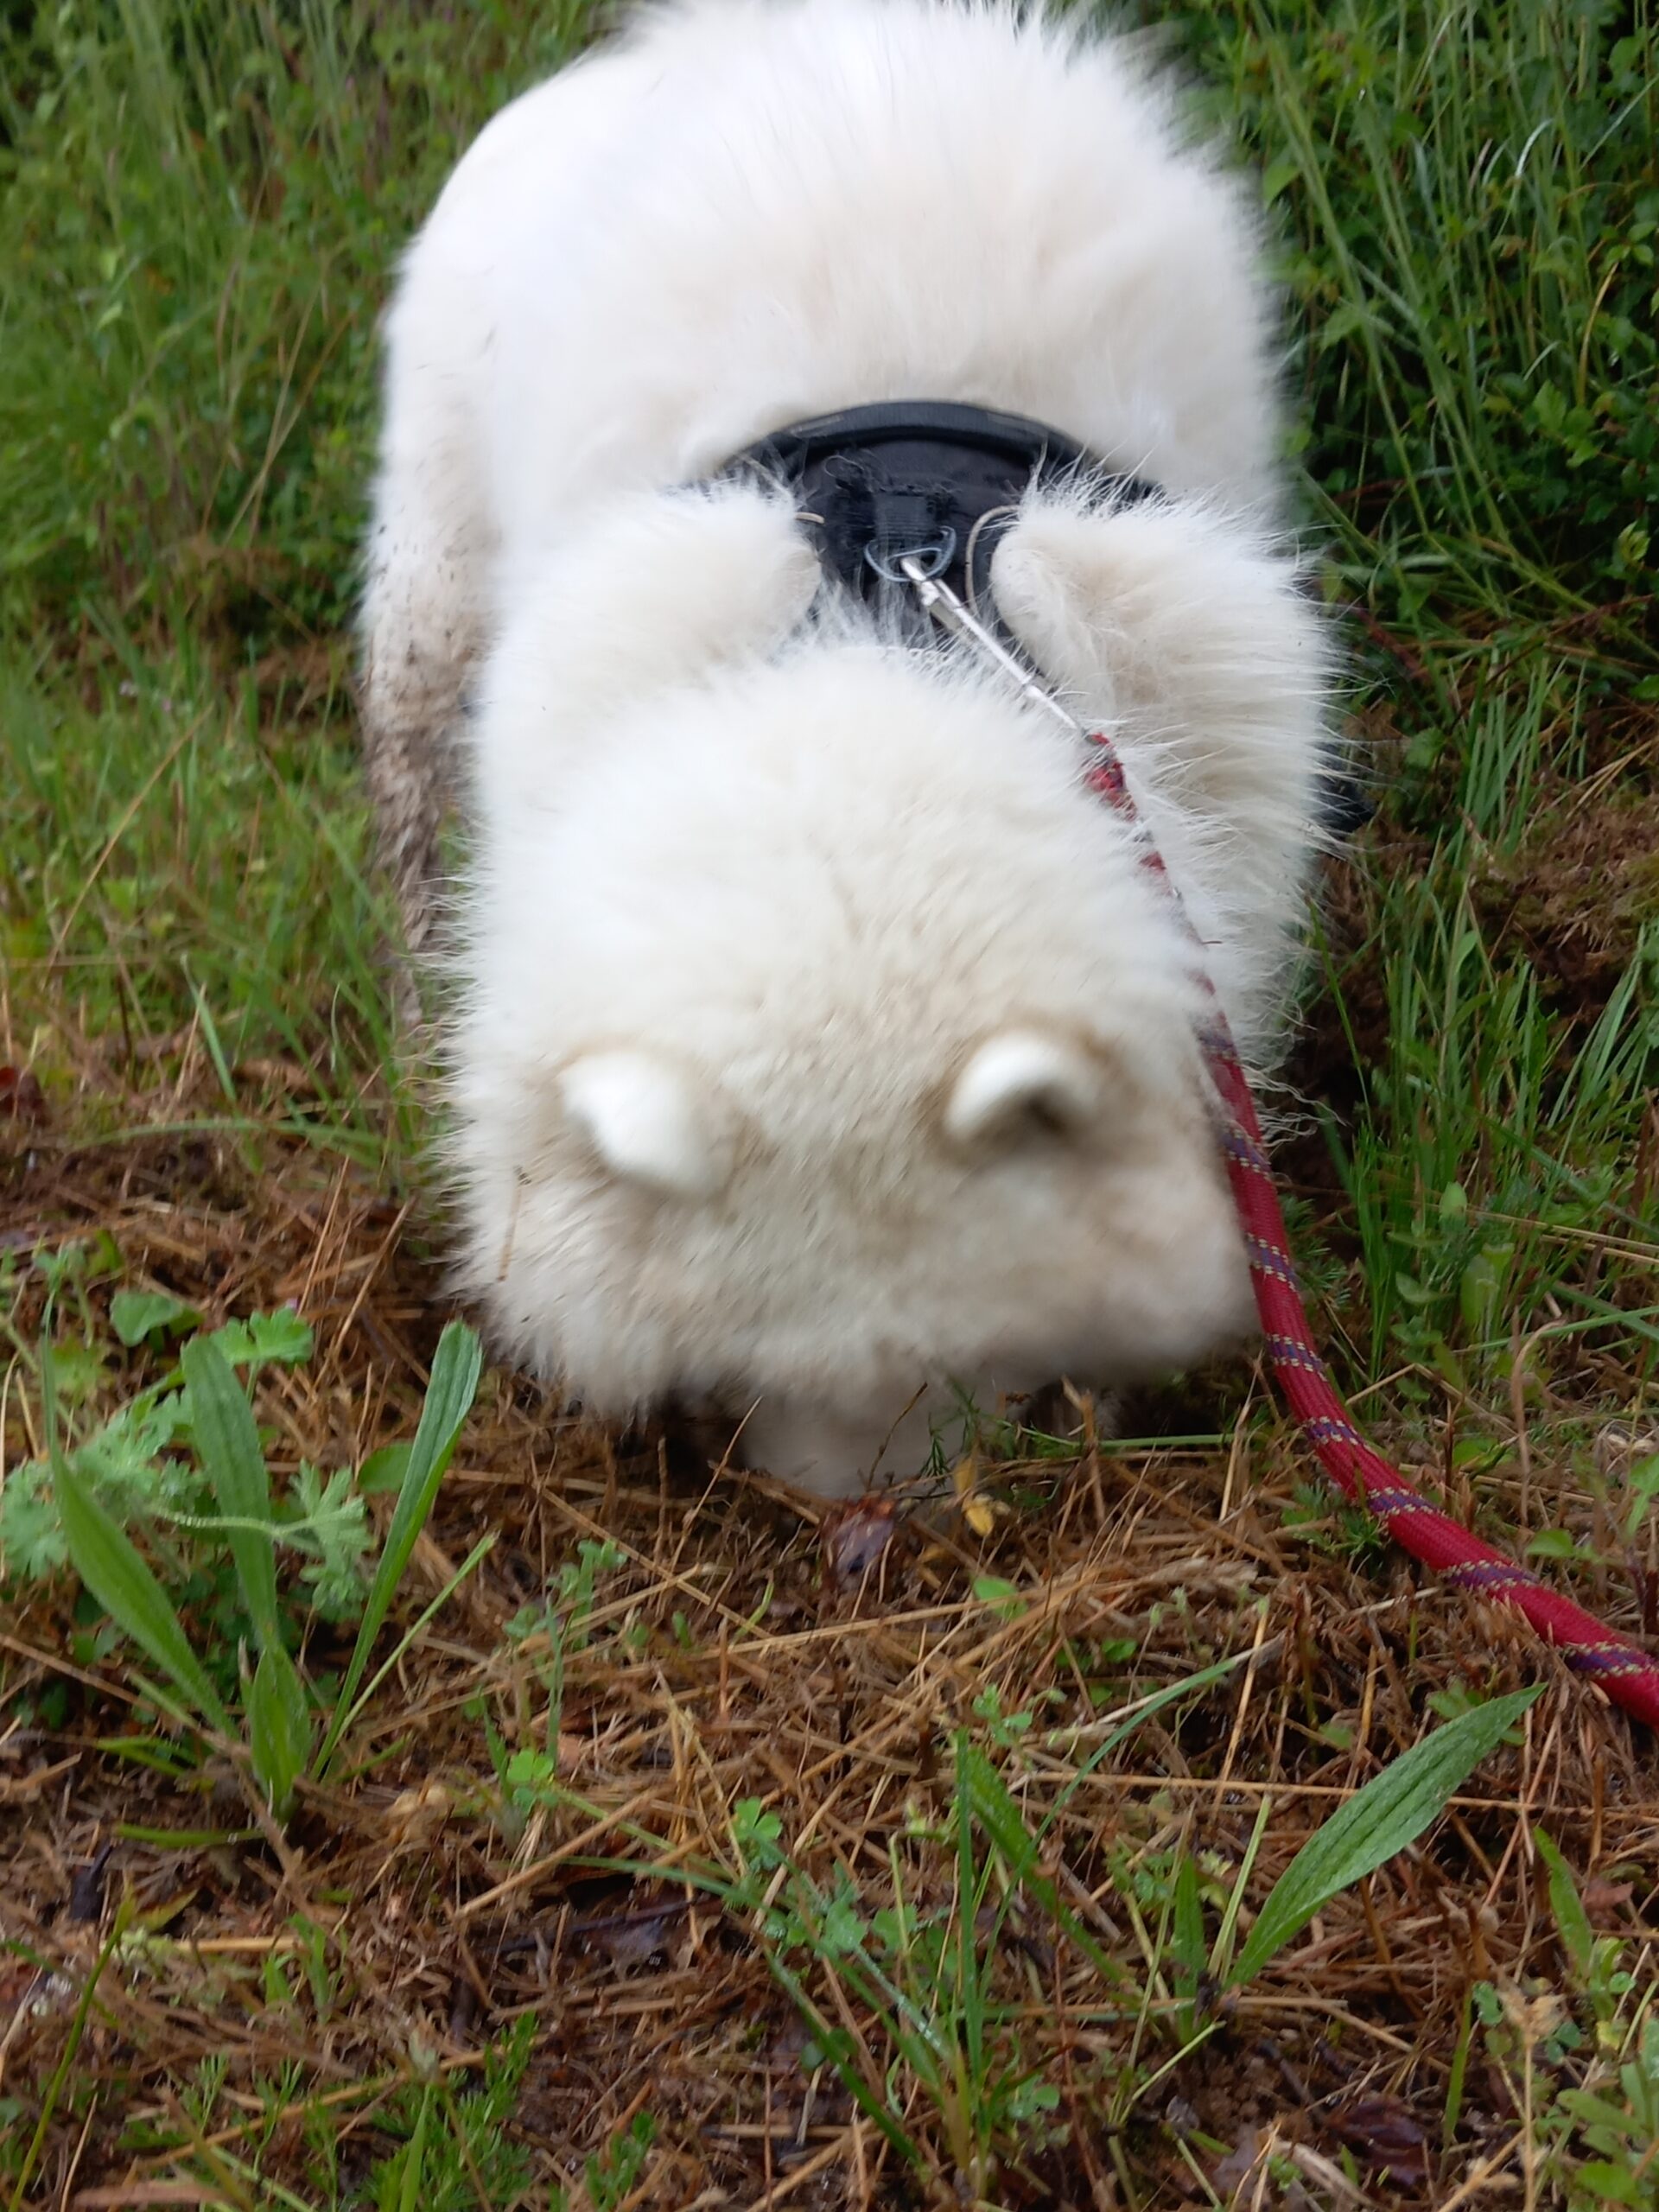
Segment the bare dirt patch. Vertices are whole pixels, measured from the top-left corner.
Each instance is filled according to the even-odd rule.
[[[1500,947],[1525,954],[1560,1007],[1579,1022],[1594,1019],[1636,955],[1640,933],[1659,913],[1659,793],[1624,785],[1598,797],[1592,784],[1576,801],[1542,817],[1511,857],[1486,854],[1470,878],[1476,907]]]

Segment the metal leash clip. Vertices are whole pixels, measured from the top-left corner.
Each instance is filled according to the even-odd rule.
[[[923,610],[941,627],[968,640],[1028,698],[1063,724],[1076,738],[1088,742],[1089,733],[1025,663],[998,639],[942,578],[943,562],[930,566],[931,547],[925,545],[893,556],[893,570],[880,568],[873,544],[866,555],[879,572],[911,585]]]
[[[1084,748],[1090,786],[1101,796],[1103,775],[1109,774],[1128,785],[1116,750],[1103,731],[1092,730],[1068,710],[1039,675],[1016,652],[1007,647],[927,563],[925,548],[895,556],[901,579],[912,587],[924,612],[943,629],[966,640],[1015,686],[1021,696],[1052,716]],[[1119,810],[1119,819],[1129,835],[1132,846],[1145,859],[1155,859],[1156,849],[1151,831],[1134,804]],[[1168,889],[1186,931],[1202,954],[1214,948],[1192,925],[1172,883]]]
[[[865,563],[884,582],[895,584],[916,582],[913,571],[919,570],[929,582],[943,576],[955,557],[959,540],[956,530],[943,526],[929,538],[910,542],[893,550],[887,537],[872,538],[864,548]]]

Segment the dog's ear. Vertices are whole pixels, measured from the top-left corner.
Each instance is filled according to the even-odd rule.
[[[653,1053],[637,1050],[614,1050],[587,1055],[565,1069],[559,1084],[567,1124],[588,1145],[612,1177],[661,1196],[694,1201],[711,1199],[727,1186],[735,1161],[735,1116],[719,1093],[690,1071]]]
[[[1091,1133],[1105,1120],[1116,1073],[1105,1054],[1061,1035],[1031,1030],[1008,1030],[980,1043],[955,1078],[944,1100],[942,1121],[945,1135],[956,1149],[974,1156],[992,1155],[1037,1140],[1075,1141]]]

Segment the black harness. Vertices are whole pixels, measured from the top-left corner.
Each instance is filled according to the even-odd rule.
[[[783,484],[791,491],[828,577],[853,598],[880,610],[889,620],[926,622],[895,563],[900,554],[923,560],[926,574],[947,583],[985,625],[1018,651],[999,620],[988,583],[992,554],[1028,492],[1086,478],[1091,488],[1125,505],[1167,497],[1157,485],[1109,468],[1074,439],[1026,418],[950,403],[894,402],[842,410],[780,429],[735,455],[719,473]],[[1338,835],[1349,835],[1371,818],[1375,806],[1356,777],[1334,758],[1323,778],[1320,826]]]
[[[752,472],[789,486],[827,570],[853,596],[885,603],[887,586],[902,582],[893,562],[899,553],[922,556],[929,575],[944,580],[983,620],[991,617],[988,574],[994,549],[1028,491],[1087,474],[1128,500],[1157,496],[1155,487],[1129,476],[1108,476],[1085,448],[1060,433],[1021,417],[944,403],[891,403],[841,411],[778,430],[737,456],[724,473]]]

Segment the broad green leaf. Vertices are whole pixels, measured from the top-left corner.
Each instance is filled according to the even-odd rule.
[[[55,1345],[52,1353],[59,1395],[73,1404],[87,1399],[99,1385],[105,1372],[104,1357],[94,1345],[70,1341]]]
[[[365,1459],[357,1471],[355,1487],[360,1495],[372,1496],[400,1489],[406,1471],[411,1446],[410,1440],[402,1440],[380,1447]]]
[[[198,1337],[185,1346],[181,1357],[188,1389],[191,1424],[198,1452],[225,1520],[239,1524],[270,1522],[269,1478],[251,1408],[222,1351],[213,1339]],[[246,1608],[262,1652],[279,1643],[274,1539],[255,1528],[238,1524],[225,1530]]]
[[[1014,1583],[1003,1578],[988,1575],[976,1577],[972,1586],[975,1598],[992,1609],[1006,1620],[1013,1620],[1027,1610],[1028,1601]]]
[[[1592,2127],[1609,2131],[1615,2139],[1635,2139],[1643,2126],[1639,2114],[1628,2105],[1615,2104],[1610,2099],[1584,2090],[1567,2089],[1561,2092],[1559,2103],[1585,2129]],[[1639,2093],[1639,2069],[1621,2069],[1621,2082],[1634,2094]]]
[[[235,1732],[217,1693],[197,1660],[167,1594],[128,1537],[99,1504],[65,1459],[53,1439],[53,1480],[70,1559],[86,1586],[115,1621],[164,1672],[188,1703],[223,1735]]]
[[[1541,1690],[1541,1685],[1477,1707],[1438,1729],[1376,1776],[1304,1844],[1272,1891],[1228,1979],[1231,1987],[1245,1986],[1332,1898],[1374,1871],[1420,1835]]]
[[[166,1293],[125,1289],[115,1293],[111,1306],[111,1318],[116,1334],[124,1345],[134,1347],[156,1331],[199,1322],[200,1313],[182,1300]]]
[[[1195,1999],[1208,1961],[1197,1863],[1190,1848],[1183,1850],[1177,1867],[1172,1897],[1172,1950],[1178,1971],[1174,1980],[1180,1997],[1190,2008]]]
[[[481,1350],[477,1334],[465,1324],[454,1320],[444,1328],[434,1360],[429,1384],[391,1525],[365,1605],[364,1616],[319,1763],[319,1771],[326,1767],[349,1714],[376,1638],[432,1505],[476,1391],[481,1367]]]
[[[1630,2164],[1592,2159],[1580,2165],[1572,2177],[1580,2189],[1586,2189],[1605,2202],[1634,2206],[1642,2201],[1642,2179]]]
[[[294,1785],[305,1769],[313,1732],[304,1688],[290,1656],[278,1642],[264,1648],[248,1694],[246,1712],[253,1770],[278,1821],[286,1821],[291,1810]]]
[[[1549,1897],[1555,1924],[1576,1979],[1582,1985],[1594,1964],[1596,1939],[1570,1868],[1552,1839],[1541,1829],[1534,1831],[1535,1841],[1546,1868]]]
[[[1261,188],[1263,205],[1270,206],[1300,175],[1300,164],[1297,157],[1281,156],[1268,165],[1262,177]]]
[[[958,1774],[969,1810],[998,1852],[1015,1881],[1027,1879],[1037,1863],[1037,1846],[1017,1805],[984,1752],[964,1734],[958,1737],[957,1754]]]
[[[213,1332],[211,1340],[232,1366],[264,1363],[299,1364],[309,1358],[314,1347],[314,1335],[309,1325],[290,1308],[283,1308],[271,1314],[255,1313],[245,1321],[232,1320]]]

